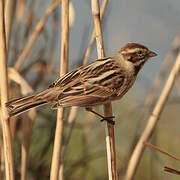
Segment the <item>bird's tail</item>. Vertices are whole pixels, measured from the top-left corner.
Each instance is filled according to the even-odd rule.
[[[35,95],[34,95],[21,98],[17,99],[15,99],[6,103],[6,107],[8,108],[10,118],[12,116],[18,115],[32,108],[43,105],[44,104],[48,103],[48,101],[40,96],[37,95],[39,94]]]

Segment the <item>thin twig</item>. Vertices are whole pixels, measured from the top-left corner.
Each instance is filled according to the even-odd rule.
[[[14,165],[13,161],[12,152],[12,146],[10,130],[9,123],[8,112],[6,106],[5,108],[5,104],[8,100],[8,85],[7,66],[7,54],[5,32],[4,5],[4,0],[1,0],[0,3],[0,72],[1,94],[1,121],[3,133],[3,140],[5,163],[5,168],[6,180],[13,180],[14,178],[14,169],[13,165]]]
[[[60,162],[62,151],[62,138],[63,134],[64,118],[64,108],[59,108],[58,111],[57,115],[57,119],[55,135],[54,145],[52,161],[50,177],[51,180],[63,179],[60,177],[59,176],[59,169],[61,166]],[[61,76],[67,73],[68,65],[69,46],[69,0],[63,0],[62,3],[62,9],[61,13],[62,23],[61,42],[61,48],[60,67],[60,76]],[[63,173],[61,173],[62,175],[63,177]]]
[[[35,42],[38,36],[42,30],[45,24],[47,19],[52,12],[54,11],[61,1],[62,0],[57,0],[53,2],[47,9],[44,16],[42,18],[38,23],[36,26],[35,30],[32,34],[27,43],[25,46],[24,50],[22,52],[16,62],[14,66],[17,69],[15,70],[20,70],[25,59],[29,53]]]
[[[158,151],[170,157],[179,161],[180,161],[180,158],[178,158],[175,156],[157,147],[149,143],[145,142],[144,141],[144,145],[156,150],[157,151]]]
[[[106,140],[107,154],[108,170],[109,180],[113,179],[114,180],[118,179],[117,178],[116,167],[116,160],[115,145],[114,130],[114,126],[111,124],[107,122],[107,125],[105,129],[106,133]],[[97,48],[98,58],[103,58],[105,55],[104,51],[104,47],[102,35],[100,19],[100,14],[99,1],[97,0],[93,0],[91,1],[92,5],[92,13],[94,17],[94,24],[95,28],[96,40]],[[105,116],[112,116],[112,108],[111,103],[104,105]]]
[[[180,175],[180,171],[176,170],[172,168],[170,168],[166,166],[164,167],[164,171],[169,172],[175,174]]]
[[[150,117],[144,131],[143,132],[133,152],[129,162],[126,174],[126,180],[131,180],[133,177],[135,173],[137,167],[141,158],[145,148],[144,146],[144,142],[147,142],[150,138],[156,125],[161,114],[164,108],[166,102],[174,84],[176,78],[178,74],[180,67],[180,54],[179,54],[173,67],[171,71],[167,81],[158,100]]]

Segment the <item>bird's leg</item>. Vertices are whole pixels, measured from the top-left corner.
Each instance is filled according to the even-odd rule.
[[[115,123],[115,121],[111,120],[116,117],[113,116],[109,117],[105,117],[102,115],[93,110],[91,107],[86,107],[85,109],[90,112],[91,112],[96,115],[102,118],[100,121],[102,122],[103,121],[107,121],[107,122],[112,124],[113,126]]]

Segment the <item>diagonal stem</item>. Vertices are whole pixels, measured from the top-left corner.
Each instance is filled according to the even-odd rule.
[[[62,0],[57,0],[53,2],[47,9],[44,16],[42,18],[38,23],[36,26],[35,30],[32,34],[24,48],[22,52],[18,58],[14,66],[16,70],[20,71],[19,70],[21,69],[25,59],[28,55],[34,44],[38,36],[42,30],[47,20],[47,19],[56,8],[59,4],[61,1]]]

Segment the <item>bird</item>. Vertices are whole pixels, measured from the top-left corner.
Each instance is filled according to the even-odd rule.
[[[135,43],[128,43],[118,51],[115,56],[98,59],[86,65],[80,67],[62,76],[57,79],[45,90],[39,93],[33,95],[20,98],[12,100],[6,103],[7,108],[10,116],[16,116],[32,108],[46,104],[52,104],[52,109],[56,109],[59,107],[68,107],[72,106],[85,107],[89,111],[101,117],[102,121],[105,120],[112,122],[111,118],[105,117],[94,111],[92,109],[93,106],[102,105],[122,98],[132,86],[135,82],[137,76],[139,72],[142,68],[145,63],[152,57],[157,56],[157,54],[149,49],[145,46],[141,44]]]

